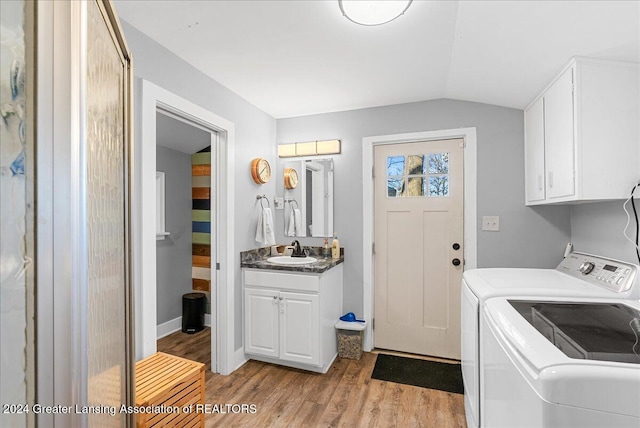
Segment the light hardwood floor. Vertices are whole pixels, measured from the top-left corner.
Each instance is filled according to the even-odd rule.
[[[465,427],[463,395],[370,379],[378,353],[364,353],[360,361],[337,358],[327,374],[318,374],[255,361],[250,361],[227,377],[210,372],[210,332],[208,328],[193,335],[177,332],[158,341],[158,351],[163,352],[206,363],[206,403],[216,405],[226,413],[213,413],[206,416],[206,427],[228,426],[259,427]],[[255,405],[256,413],[233,413],[226,405]]]

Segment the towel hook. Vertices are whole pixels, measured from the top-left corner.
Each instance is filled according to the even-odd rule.
[[[261,207],[264,209],[265,208],[263,202],[263,200],[266,200],[267,202],[267,207],[271,208],[270,207],[270,202],[268,198],[264,195],[257,195],[256,199],[259,200],[260,200]]]

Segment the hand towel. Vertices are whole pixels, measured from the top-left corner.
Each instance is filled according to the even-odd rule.
[[[287,230],[287,236],[291,237],[292,236],[296,236],[295,223],[295,218],[294,211],[293,208],[290,212],[289,220]]]
[[[293,210],[293,215],[295,231],[295,236],[301,236],[303,232],[301,222],[301,212],[298,208]]]
[[[255,240],[259,243],[265,246],[275,245],[275,237],[273,225],[273,221],[271,209],[267,207],[268,208],[263,208],[258,218],[258,222],[257,227]]]

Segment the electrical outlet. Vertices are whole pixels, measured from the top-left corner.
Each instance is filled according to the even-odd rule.
[[[485,231],[499,231],[499,216],[483,216],[482,221],[482,230]]]

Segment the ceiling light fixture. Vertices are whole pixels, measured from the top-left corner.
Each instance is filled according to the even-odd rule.
[[[338,0],[339,6],[344,17],[357,24],[365,26],[378,26],[392,21],[404,14],[411,4],[413,0],[397,0],[385,1],[377,0],[373,1],[353,0]]]

